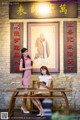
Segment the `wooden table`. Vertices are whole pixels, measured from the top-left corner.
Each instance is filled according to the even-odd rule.
[[[69,112],[69,105],[68,100],[66,94],[66,92],[71,92],[71,89],[59,88],[54,88],[46,90],[47,89],[42,89],[28,88],[15,88],[17,89],[8,90],[8,92],[13,92],[10,102],[8,112],[9,119],[14,113],[14,109],[15,103],[16,98],[48,98],[46,99],[51,98],[51,99],[58,98],[63,98],[65,101],[67,111]],[[45,92],[48,91],[50,92],[50,97],[49,95],[47,96],[43,96],[35,97],[37,96],[32,96],[33,93],[38,92]],[[22,93],[26,92],[27,93],[31,93],[30,94],[26,96],[19,94],[20,93],[24,92]],[[61,93],[61,95],[54,95],[54,93],[58,93],[57,92]]]

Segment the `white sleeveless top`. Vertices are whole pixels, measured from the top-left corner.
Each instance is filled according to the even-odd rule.
[[[52,77],[53,76],[47,75],[40,75],[39,77],[39,81],[42,82],[42,81],[46,82],[46,87],[48,84],[50,79],[51,81]]]
[[[50,79],[51,81],[52,76],[48,75],[40,75],[39,78],[39,82],[45,82],[46,84],[47,87]],[[48,93],[49,95],[49,92],[47,91],[45,92],[39,92],[37,93],[47,94]],[[39,89],[48,89],[42,86],[40,86]]]

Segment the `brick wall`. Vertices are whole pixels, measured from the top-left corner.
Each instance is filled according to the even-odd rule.
[[[4,109],[8,108],[9,103],[10,101],[11,93],[6,92],[6,90],[8,90],[10,88],[20,87],[21,86],[20,84],[21,78],[21,74],[10,74],[10,23],[13,22],[23,22],[24,24],[24,47],[26,47],[26,32],[27,34],[26,27],[26,23],[29,22],[34,22],[34,21],[38,22],[40,21],[45,22],[50,22],[59,21],[60,23],[60,31],[63,31],[63,21],[77,21],[77,66],[78,70],[77,74],[64,74],[63,71],[64,68],[63,63],[63,32],[60,32],[60,65],[60,73],[58,74],[52,74],[53,78],[53,81],[54,87],[62,87],[71,88],[72,90],[72,92],[71,93],[67,93],[68,99],[69,99],[70,109],[80,109],[80,41],[80,21],[78,17],[78,19],[74,18],[75,19],[70,18],[54,19],[49,19],[33,20],[25,20],[27,19],[19,20],[9,20],[9,8],[7,3],[3,5],[1,3],[0,6],[0,108]],[[56,101],[55,100],[55,105],[56,105],[61,108],[63,108],[64,104],[62,106],[62,101],[60,100]],[[21,105],[21,100],[17,100],[16,105],[16,107]],[[38,78],[38,77],[37,73],[36,75],[32,75],[32,80]]]

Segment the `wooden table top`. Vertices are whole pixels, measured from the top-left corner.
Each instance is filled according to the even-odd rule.
[[[17,88],[13,89],[10,89],[6,91],[9,92],[32,92],[43,91],[56,92],[71,92],[72,90],[71,89],[63,88],[54,88],[44,89],[32,88]]]

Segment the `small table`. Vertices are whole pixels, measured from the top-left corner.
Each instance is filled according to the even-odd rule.
[[[66,94],[66,92],[71,92],[71,89],[61,88],[56,88],[46,89],[48,90],[44,89],[30,88],[18,88],[14,89],[8,90],[8,92],[13,92],[10,102],[8,112],[9,119],[14,113],[14,109],[15,103],[16,98],[27,98],[25,99],[30,98],[47,98],[48,100],[48,98],[52,99],[57,98],[63,98],[65,101],[67,111],[69,112],[69,105],[68,100]],[[32,96],[32,93],[39,92],[45,92],[48,91],[50,92],[50,95],[46,96],[38,96],[40,97],[36,96]],[[25,93],[23,92],[29,93],[30,93],[30,94],[26,96],[18,94],[21,92]],[[57,92],[61,93],[61,95],[55,95],[52,93],[56,93]]]

